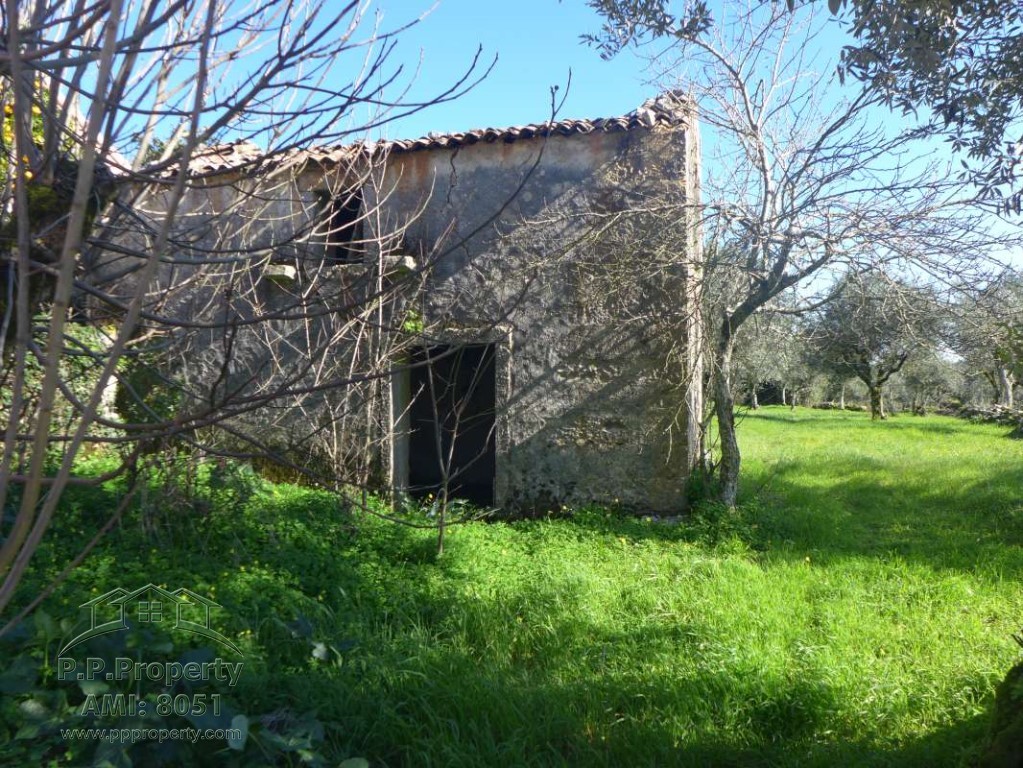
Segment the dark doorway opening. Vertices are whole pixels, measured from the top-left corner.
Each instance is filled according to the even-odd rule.
[[[437,345],[421,349],[412,355],[410,377],[412,399],[409,414],[409,491],[414,497],[439,492],[447,474],[449,496],[465,499],[479,506],[494,505],[496,396],[495,350],[494,344],[453,346]]]

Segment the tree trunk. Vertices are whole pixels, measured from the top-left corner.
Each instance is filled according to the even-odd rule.
[[[735,430],[734,409],[731,382],[732,375],[731,368],[734,345],[734,339],[726,328],[717,350],[715,390],[714,394],[715,406],[721,449],[719,500],[728,507],[735,507],[741,458]]]
[[[883,420],[887,418],[884,408],[882,390],[881,385],[869,385],[871,416],[872,420]]]
[[[759,408],[758,394],[757,393],[758,386],[756,382],[751,385],[750,394],[750,406],[753,411]]]
[[[786,387],[783,385],[781,389],[781,393],[782,405],[787,405]]]
[[[1012,409],[1014,406],[1014,399],[1013,392],[1014,384],[1013,377],[1010,371],[1003,366],[998,365],[997,393],[998,391],[997,405],[1003,406]]]
[[[840,409],[844,411],[846,409],[845,392],[846,386],[845,388],[845,383],[842,383],[840,391],[840,400],[839,405]]]
[[[438,493],[440,500],[437,519],[437,555],[438,557],[444,554],[444,542],[446,522],[446,512],[448,504],[448,493],[447,482]]]

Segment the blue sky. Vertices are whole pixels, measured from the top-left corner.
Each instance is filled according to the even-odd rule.
[[[419,25],[401,34],[393,60],[414,69],[421,57],[421,70],[412,92],[421,97],[447,84],[470,64],[478,46],[483,46],[482,67],[498,56],[492,73],[469,93],[452,103],[438,105],[385,128],[388,138],[413,138],[431,131],[449,132],[481,127],[500,127],[542,121],[550,118],[550,87],[557,85],[563,95],[571,71],[571,85],[560,118],[605,117],[625,114],[657,91],[656,86],[644,84],[644,61],[629,51],[610,62],[602,61],[596,51],[580,43],[580,34],[599,30],[599,17],[579,0],[520,0],[514,3],[496,3],[479,0],[441,0]],[[418,0],[380,0],[376,6],[384,13],[384,28],[406,21],[432,6]]]
[[[451,84],[470,64],[478,47],[482,47],[480,73],[497,56],[492,72],[469,93],[454,101],[435,106],[386,126],[381,132],[388,138],[412,138],[431,132],[451,132],[483,127],[502,127],[542,121],[550,118],[550,88],[558,85],[560,95],[569,90],[559,118],[606,117],[623,115],[657,93],[642,57],[630,48],[610,61],[603,61],[595,50],[580,41],[581,34],[600,30],[600,17],[581,0],[519,0],[513,4],[467,0],[378,0],[373,7],[382,14],[382,29],[397,27],[425,13],[420,22],[402,33],[390,62],[404,65],[406,77],[420,68],[409,95],[421,99]],[[850,40],[834,20],[824,41],[828,56],[836,56],[842,45]]]
[[[580,35],[599,31],[600,17],[580,0],[519,0],[514,3],[496,3],[479,0],[442,0],[431,6],[428,0],[377,0],[374,6],[382,15],[381,28],[386,29],[404,24],[424,13],[423,20],[401,34],[390,64],[404,66],[406,83],[419,68],[408,97],[419,100],[450,86],[469,65],[478,48],[482,46],[481,71],[496,57],[492,72],[470,92],[455,101],[431,107],[385,126],[374,135],[390,138],[413,138],[432,132],[453,132],[476,128],[518,125],[550,119],[550,87],[558,85],[560,97],[568,86],[568,96],[558,118],[591,118],[624,115],[658,92],[642,56],[628,49],[611,61],[603,61],[595,50],[581,43]],[[830,19],[820,42],[818,72],[834,66],[842,46],[852,41],[837,20]],[[903,117],[879,108],[876,119],[891,125],[903,123]],[[934,152],[939,156],[952,156],[943,140],[934,140]],[[705,156],[714,138],[704,129]]]

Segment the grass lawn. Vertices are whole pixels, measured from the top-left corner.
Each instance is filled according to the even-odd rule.
[[[569,520],[470,525],[451,530],[443,557],[435,558],[433,534],[366,519],[347,519],[329,496],[287,486],[263,487],[250,497],[241,491],[203,516],[126,522],[44,606],[49,617],[66,616],[97,591],[149,581],[190,588],[223,604],[217,625],[245,650],[246,668],[238,687],[224,693],[252,722],[252,742],[243,753],[206,746],[208,764],[301,764],[302,750],[267,747],[286,721],[329,766],[359,755],[375,766],[663,766],[967,766],[985,737],[993,688],[1020,654],[1010,635],[1023,627],[1023,443],[1005,438],[1006,429],[935,417],[904,416],[873,424],[865,414],[764,407],[741,422],[744,506],[736,515],[707,510],[686,527],[586,510]],[[75,534],[102,519],[102,493],[76,495],[37,563],[26,592],[67,560]],[[72,634],[67,620],[57,633]]]

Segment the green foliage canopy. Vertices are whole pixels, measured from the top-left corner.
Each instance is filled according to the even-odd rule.
[[[861,81],[893,108],[915,115],[920,107],[930,108],[935,117],[930,130],[948,135],[954,148],[978,161],[974,166],[962,161],[987,197],[1003,196],[1006,208],[1019,213],[1023,204],[1023,190],[1019,189],[1020,160],[1023,155],[1023,3],[1000,0],[827,0],[830,10],[847,22],[856,43],[844,47],[839,72]],[[715,22],[705,0],[587,0],[604,20],[599,33],[583,35],[584,41],[596,47],[606,59],[629,45],[648,38],[690,39],[705,34]],[[797,0],[786,0],[794,11]]]
[[[1023,190],[1018,189],[1020,157],[1023,147],[1023,3],[992,0],[829,0],[830,7],[849,19],[858,44],[843,49],[842,69],[882,96],[891,107],[914,113],[921,106],[930,107],[938,121],[937,128],[947,133],[954,147],[983,162],[971,171],[986,194],[1007,193],[1007,204],[1019,214]]]

